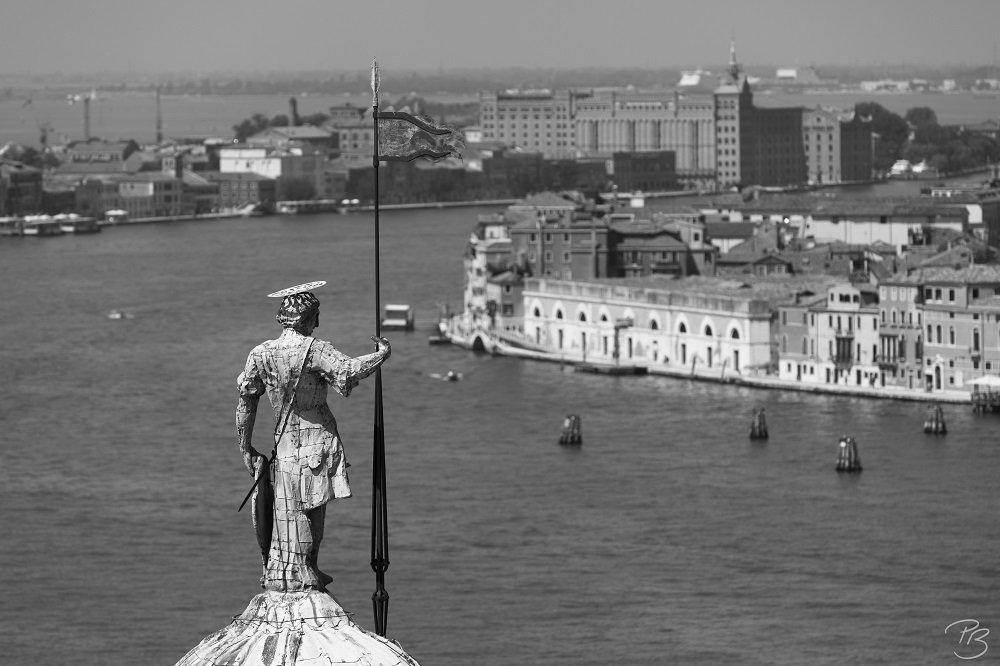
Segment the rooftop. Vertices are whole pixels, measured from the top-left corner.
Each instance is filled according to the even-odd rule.
[[[639,278],[600,278],[575,281],[613,286],[618,285],[633,288],[654,289],[669,292],[678,292],[766,301],[773,306],[794,301],[797,294],[810,293],[815,294],[826,293],[827,288],[835,284],[843,284],[845,280],[829,276],[742,276],[738,278],[702,276],[691,276],[678,278],[662,275],[653,275]]]
[[[952,284],[969,284],[1000,283],[1000,266],[996,265],[973,264],[959,269],[948,267],[930,267],[913,269],[907,273],[899,273],[886,280],[892,283],[917,284],[939,283]]]
[[[568,210],[576,209],[578,205],[574,202],[567,199],[553,192],[544,192],[530,195],[518,201],[510,206],[511,209],[524,208],[564,208]]]

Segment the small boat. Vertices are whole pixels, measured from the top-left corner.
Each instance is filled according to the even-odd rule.
[[[911,177],[912,169],[912,164],[907,160],[901,159],[894,162],[889,171],[888,178],[901,179],[899,178],[907,179]]]
[[[118,310],[112,310],[107,314],[107,318],[112,320],[133,319],[134,315]]]
[[[389,329],[413,330],[414,326],[414,313],[412,309],[409,305],[401,304],[387,304],[384,309],[384,315],[381,324],[382,328]]]
[[[0,220],[0,236],[23,236],[23,220],[15,217],[2,217]]]
[[[102,231],[95,219],[82,217],[75,215],[63,216],[65,217],[56,216],[59,222],[61,230],[65,233],[96,233]]]
[[[126,222],[129,220],[129,216],[128,212],[122,209],[113,209],[105,212],[105,218],[108,223],[114,224],[122,222]]]
[[[34,219],[30,217],[25,219],[23,227],[23,235],[28,236],[55,236],[62,235],[64,232],[58,221],[50,219]]]
[[[432,373],[429,375],[433,378],[451,382],[458,381],[462,379],[464,374],[449,370],[446,374]]]

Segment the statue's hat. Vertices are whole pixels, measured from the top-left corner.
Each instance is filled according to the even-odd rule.
[[[326,281],[315,281],[313,282],[305,283],[268,294],[268,297],[273,298],[284,297],[292,295],[311,291],[326,284]]]

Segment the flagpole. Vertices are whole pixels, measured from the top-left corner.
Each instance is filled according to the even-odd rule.
[[[373,465],[372,528],[371,565],[376,575],[376,589],[372,596],[376,633],[385,637],[389,595],[384,586],[385,571],[389,567],[386,491],[384,426],[381,367],[375,373],[375,397]],[[373,118],[374,140],[373,157],[374,179],[375,253],[375,284],[376,336],[381,337],[381,322],[379,260],[380,253],[379,240],[379,142],[378,109],[379,72],[377,62],[373,59],[371,75],[371,85],[373,93]]]

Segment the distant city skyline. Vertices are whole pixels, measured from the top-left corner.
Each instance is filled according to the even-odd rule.
[[[170,72],[351,71],[366,69],[375,55],[386,70],[404,71],[473,68],[537,67],[563,69],[587,67],[684,68],[715,65],[727,61],[730,39],[735,37],[738,59],[746,65],[805,66],[838,65],[989,66],[996,65],[1000,3],[996,0],[963,0],[955,4],[921,0],[844,0],[807,6],[800,0],[712,0],[682,4],[650,0],[626,0],[588,7],[566,0],[508,0],[502,3],[425,0],[421,2],[341,3],[330,0],[290,0],[280,3],[257,0],[175,0],[167,5],[133,0],[52,0],[11,5],[4,10],[5,35],[0,44],[0,73],[69,73],[124,72],[133,74]]]

